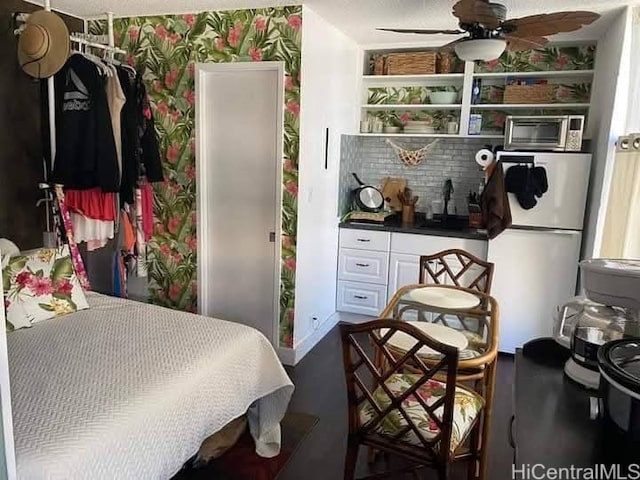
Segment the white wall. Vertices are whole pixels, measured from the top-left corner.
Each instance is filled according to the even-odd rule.
[[[305,5],[303,9],[301,87],[299,191],[297,246],[297,265],[294,343],[296,362],[334,325],[328,325],[327,321],[335,312],[338,239],[338,222],[337,213],[340,135],[344,133],[355,133],[359,118],[360,51],[358,45]],[[329,132],[328,165],[325,170],[325,130],[328,126]]]
[[[593,84],[589,131],[592,135],[592,147],[593,157],[582,250],[582,258],[598,257],[599,253],[606,210],[606,200],[610,184],[615,145],[618,136],[625,133],[628,99],[631,52],[631,9],[625,6],[616,16],[604,36],[598,41],[595,66],[596,71]]]
[[[640,132],[640,102],[636,100],[640,98],[640,57],[636,53],[631,62],[631,67],[629,91],[628,98],[636,101],[629,101],[627,116],[626,133],[636,132]],[[634,7],[632,11],[632,27],[630,52],[635,52],[640,52],[640,7]]]

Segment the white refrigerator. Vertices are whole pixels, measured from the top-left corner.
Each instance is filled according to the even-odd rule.
[[[513,221],[513,226],[488,243],[488,260],[495,264],[491,294],[498,300],[500,308],[500,332],[499,351],[511,353],[531,339],[552,335],[554,315],[557,307],[575,295],[582,234],[591,160],[591,155],[576,153],[501,152],[497,155],[506,173],[508,169],[516,165],[533,165],[545,168],[548,182],[548,190],[531,210],[523,209],[513,193],[508,194]]]

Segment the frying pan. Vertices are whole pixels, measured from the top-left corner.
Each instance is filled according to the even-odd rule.
[[[359,186],[353,192],[355,202],[360,209],[367,212],[377,212],[384,206],[384,199],[382,193],[374,186],[364,184],[359,178],[356,173],[352,173],[354,179],[358,182]]]

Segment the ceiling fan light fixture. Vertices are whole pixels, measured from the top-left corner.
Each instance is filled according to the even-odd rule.
[[[455,44],[454,48],[457,56],[464,61],[474,61],[478,60],[487,61],[499,58],[506,48],[506,42],[504,39],[495,38],[491,39],[473,39],[465,40]]]

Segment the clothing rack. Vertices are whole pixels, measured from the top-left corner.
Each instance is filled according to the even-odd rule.
[[[78,44],[87,46],[91,48],[97,48],[103,50],[108,53],[119,54],[125,54],[128,53],[124,50],[107,44],[101,43],[101,39],[105,38],[105,36],[98,36],[89,34],[81,33],[76,32],[70,35],[70,41]]]

